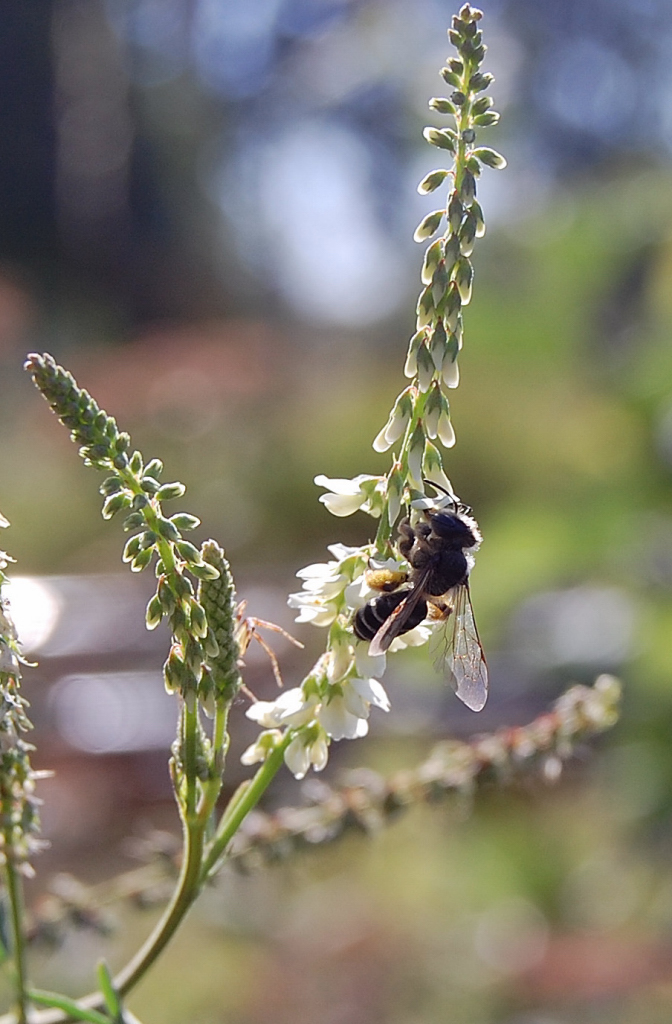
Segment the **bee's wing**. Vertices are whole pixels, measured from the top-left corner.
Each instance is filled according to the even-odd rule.
[[[450,601],[453,610],[452,623],[448,638],[448,643],[442,655],[443,665],[439,666],[446,674],[458,697],[472,710],[476,712],[481,711],[486,702],[488,693],[488,670],[473,613],[468,581],[450,590]]]
[[[369,653],[373,658],[387,651],[394,639],[404,631],[404,627],[413,611],[423,598],[424,585],[432,570],[430,566],[415,583],[413,588],[408,595],[393,611],[380,628],[371,642]]]

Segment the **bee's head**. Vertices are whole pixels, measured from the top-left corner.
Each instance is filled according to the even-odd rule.
[[[440,509],[426,512],[433,532],[440,538],[456,548],[473,548],[478,546],[482,540],[477,524],[471,517],[461,513]]]

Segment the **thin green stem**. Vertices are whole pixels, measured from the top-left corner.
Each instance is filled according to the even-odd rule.
[[[289,729],[280,743],[263,763],[254,777],[245,788],[235,795],[223,813],[214,838],[205,857],[201,876],[203,883],[208,879],[246,816],[255,807],[282,765],[285,751],[295,734]]]
[[[114,977],[114,987],[121,994],[125,994],[132,989],[156,960],[171,939],[195,900],[200,890],[199,878],[203,851],[203,840],[204,828],[200,822],[196,824],[189,822],[185,827],[185,855],[179,882],[170,904],[154,930],[143,946],[128,964]]]
[[[7,858],[5,866],[5,874],[10,907],[10,914],[12,931],[17,1003],[17,1024],[26,1024],[27,1019],[25,938],[23,928],[24,908],[22,880],[12,859],[11,845],[7,844]]]
[[[192,708],[185,705],[182,726],[184,733],[183,749],[184,753],[184,775],[186,782],[185,805],[184,811],[186,820],[190,825],[196,813],[198,780],[197,778],[196,761],[198,730],[198,713],[195,699]]]

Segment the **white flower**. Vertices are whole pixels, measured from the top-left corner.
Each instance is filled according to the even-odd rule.
[[[269,754],[281,739],[283,734],[278,730],[269,730],[261,733],[254,744],[252,744],[245,750],[241,756],[241,763],[248,766],[265,761]]]
[[[322,771],[328,761],[328,745],[326,735],[320,730],[319,736],[315,739],[308,739],[300,734],[294,737],[285,751],[284,756],[285,763],[295,777],[300,780],[304,777],[312,764],[315,771]]]
[[[329,736],[334,740],[360,738],[368,733],[368,720],[371,704],[387,711],[390,707],[386,692],[380,683],[374,679],[363,679],[352,677],[339,684],[321,705],[317,713],[318,720]]]
[[[421,646],[427,642],[432,635],[433,631],[432,627],[426,624],[420,624],[399,637],[395,638],[390,645],[389,652],[394,653],[408,647],[414,647]]]
[[[386,423],[374,440],[373,449],[379,452],[384,452],[402,436],[411,420],[413,409],[414,388],[407,387],[398,397]]]
[[[352,664],[354,653],[352,646],[346,641],[345,636],[341,636],[333,645],[327,656],[327,667],[326,672],[329,683],[334,684],[338,682],[346,676]]]
[[[362,549],[358,547],[351,547],[338,542],[327,546],[331,554],[333,554],[339,565],[348,559],[353,557],[362,555]]]
[[[361,508],[366,511],[379,515],[381,510],[371,506],[371,494],[374,485],[379,486],[384,478],[363,474],[352,479],[338,478],[334,479],[321,475],[315,476],[315,483],[328,489],[328,493],[321,495],[319,499],[333,515],[344,517],[350,515]],[[362,485],[366,483],[373,485],[365,489]]]
[[[327,598],[331,598],[338,595],[343,589],[347,578],[334,569],[337,563],[314,563],[296,572],[297,577],[303,579],[303,589],[313,593],[318,593]]]
[[[335,603],[323,601],[319,595],[299,592],[289,595],[288,602],[289,606],[300,610],[295,622],[311,622],[316,626],[328,626],[335,620],[339,610]]]
[[[438,425],[438,435],[444,446],[447,448],[454,446],[456,440],[449,414],[446,410],[442,410]]]
[[[283,725],[293,728],[306,724],[314,718],[318,700],[317,695],[312,695],[306,698],[301,687],[283,691],[275,701],[257,701],[248,708],[245,716],[268,729]]]
[[[366,719],[352,713],[348,708],[343,695],[336,693],[327,704],[323,704],[318,711],[318,720],[329,736],[334,740],[359,738],[365,736],[368,732],[368,723]]]
[[[352,687],[361,699],[387,712],[390,710],[390,701],[384,688],[380,682],[374,678],[354,678],[350,680]]]
[[[374,677],[379,678],[383,676],[386,668],[386,653],[373,657],[369,653],[369,649],[370,645],[368,641],[362,641],[357,644],[355,651],[355,662],[358,675],[362,678]]]

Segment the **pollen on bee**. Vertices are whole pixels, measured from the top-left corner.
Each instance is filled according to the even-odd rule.
[[[395,590],[408,579],[408,574],[402,571],[394,571],[387,569],[370,569],[365,572],[365,582],[369,588],[386,592],[390,592]]]
[[[441,600],[428,602],[428,618],[433,621],[445,621],[449,617],[453,610],[452,606]]]

